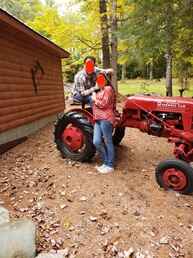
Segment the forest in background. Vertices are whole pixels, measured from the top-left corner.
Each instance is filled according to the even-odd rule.
[[[102,67],[112,67],[115,71],[113,80],[115,85],[118,80],[141,78],[145,79],[166,78],[166,95],[172,95],[172,78],[174,77],[178,79],[180,87],[186,89],[191,86],[189,80],[193,74],[193,0],[86,0],[74,0],[70,1],[72,8],[67,12],[61,13],[57,5],[54,0],[45,0],[44,3],[39,0],[0,0],[0,7],[7,11],[41,34],[67,50],[71,53],[71,58],[63,62],[63,69],[66,80],[72,81],[74,75],[80,67],[85,56],[90,55],[94,55],[97,59],[97,63]]]

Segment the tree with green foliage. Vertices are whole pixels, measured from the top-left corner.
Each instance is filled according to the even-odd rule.
[[[193,74],[193,36],[192,38],[193,32],[192,24],[193,20],[193,5],[191,1],[187,0],[181,0],[178,4],[178,26],[176,29],[177,34],[176,38],[175,51],[174,49],[175,55],[175,71],[178,77],[180,82],[181,88],[187,90],[188,88],[188,78],[190,78]]]
[[[78,11],[74,11],[71,7],[71,12],[67,12],[63,15],[59,11],[54,0],[46,0],[44,5],[40,0],[0,0],[0,7],[12,14],[40,33],[71,53],[71,58],[65,62],[65,67],[69,72],[78,70],[85,56],[90,55],[96,56],[98,64],[102,64],[105,68],[110,66],[114,68],[114,86],[117,82],[116,75],[121,79],[141,77],[151,79],[163,76],[165,68],[166,86],[166,95],[172,95],[172,74],[178,77],[182,88],[188,88],[188,78],[193,75],[193,28],[192,24],[193,18],[193,6],[191,0],[82,0],[71,0],[70,5],[79,5]]]
[[[174,0],[169,1],[165,0],[160,1],[150,0],[128,0],[128,4],[131,8],[128,21],[123,24],[121,28],[121,39],[128,43],[128,57],[132,57],[135,56],[139,63],[142,61],[149,66],[150,77],[152,77],[153,66],[158,60],[162,60],[161,56],[165,56],[166,64],[166,95],[172,95],[172,72],[174,69],[179,76],[182,70],[187,70],[189,75],[190,75],[191,60],[192,40],[191,36],[193,32],[192,22],[193,18],[191,1],[187,0],[184,1]],[[183,45],[187,44],[187,46]],[[183,61],[185,57],[185,61]]]
[[[40,15],[42,10],[42,4],[40,0],[16,0],[18,1],[12,0],[8,0],[10,1],[4,0],[0,0],[0,7],[22,21],[25,22],[33,20],[36,16]]]
[[[131,11],[129,14],[129,18],[127,24],[124,24],[123,29],[123,35],[128,31],[128,41],[132,41],[133,46],[138,52],[137,56],[143,60],[149,70],[149,76],[151,80],[153,76],[153,65],[156,60],[161,54],[165,53],[167,58],[167,80],[169,83],[166,89],[170,89],[169,94],[171,96],[171,90],[172,86],[171,82],[171,49],[172,45],[171,38],[172,33],[170,28],[173,21],[170,21],[169,8],[165,0],[161,1],[148,0],[138,1],[140,0],[132,1],[134,0],[129,0],[128,3],[131,7]],[[168,7],[168,13],[166,11]],[[128,25],[128,29],[125,27]],[[166,17],[166,12],[168,17]]]

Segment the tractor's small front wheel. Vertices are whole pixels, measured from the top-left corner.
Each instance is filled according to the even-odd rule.
[[[175,159],[171,160],[166,160],[159,163],[156,169],[156,174],[155,172],[157,182],[160,186],[161,187],[167,190],[170,189],[179,192],[183,194],[189,194],[193,192],[193,169],[189,164],[184,161]]]

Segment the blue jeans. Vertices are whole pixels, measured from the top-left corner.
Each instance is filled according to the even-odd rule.
[[[82,95],[77,93],[77,94],[73,96],[73,99],[81,103],[85,102],[83,103],[88,104],[92,107],[92,100],[91,95],[86,96],[82,96]]]
[[[115,154],[113,142],[112,137],[113,126],[112,125],[109,121],[105,120],[99,120],[95,122],[94,129],[94,134],[93,143],[100,154],[102,158],[104,164],[110,167],[113,167],[114,165]]]

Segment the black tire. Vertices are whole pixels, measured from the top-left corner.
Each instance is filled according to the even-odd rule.
[[[193,169],[189,164],[184,161],[175,159],[171,160],[167,160],[160,162],[156,168],[155,173],[156,180],[160,187],[167,189],[165,190],[170,189],[179,192],[183,194],[191,194],[193,191]],[[175,173],[179,173],[179,175],[171,175],[171,179],[170,177],[170,173],[168,176],[168,173],[169,169],[174,169]],[[177,181],[172,182],[173,179]],[[172,180],[172,176],[174,177]]]
[[[76,112],[78,111],[70,111],[66,113],[65,114],[65,115],[70,117],[71,116],[83,116],[79,113]]]
[[[116,127],[113,134],[113,141],[114,145],[117,145],[115,146],[119,145],[125,134],[125,127]]]
[[[65,113],[66,116],[70,116],[71,118],[71,116],[75,117],[79,117],[79,116],[83,117],[88,121],[89,121],[86,115],[86,114],[80,112],[80,113],[76,111],[67,111],[69,112]],[[91,114],[93,114],[89,111],[91,110],[86,110]]]
[[[69,115],[70,114],[65,114],[60,118],[58,120],[55,125],[54,135],[57,148],[61,153],[63,157],[69,158],[73,160],[82,162],[89,161],[91,160],[95,153],[95,148],[93,144],[93,127],[85,117],[78,113],[74,112],[73,112]],[[71,149],[69,147],[63,140],[62,135],[66,127],[71,124],[75,127],[76,127],[82,131],[84,138],[84,148],[79,151],[74,151]]]

